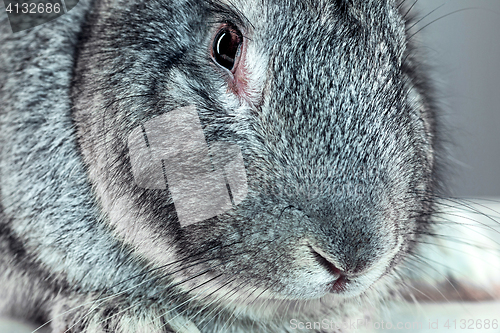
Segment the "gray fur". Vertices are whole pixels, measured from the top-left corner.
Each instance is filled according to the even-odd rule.
[[[209,1],[84,1],[58,20],[12,35],[3,16],[0,22],[0,170],[1,210],[0,313],[50,323],[53,331],[90,332],[288,332],[290,319],[342,318],[360,314],[370,305],[387,299],[400,287],[393,270],[412,250],[429,223],[436,184],[436,119],[417,56],[406,31],[407,24],[394,1],[261,0]],[[248,196],[239,206],[217,217],[181,229],[168,190],[148,190],[135,186],[127,153],[127,137],[132,130],[154,117],[186,105],[196,105],[208,143],[221,140],[240,146],[248,178]],[[206,54],[218,23],[227,19],[238,25],[247,39],[247,85],[245,94],[238,94],[227,84],[227,76]],[[312,249],[350,275],[345,293],[328,293],[332,277]]]

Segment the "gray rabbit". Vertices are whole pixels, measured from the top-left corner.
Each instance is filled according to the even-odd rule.
[[[54,21],[12,34],[4,16],[0,22],[0,314],[50,326],[52,332],[250,332],[335,331],[335,327],[293,327],[294,323],[363,316],[368,307],[399,296],[404,283],[397,271],[418,249],[423,236],[432,233],[436,194],[441,190],[441,145],[439,124],[426,71],[414,44],[417,38],[407,4],[391,0],[211,0],[85,1]]]

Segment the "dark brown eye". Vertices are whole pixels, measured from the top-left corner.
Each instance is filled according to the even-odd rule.
[[[243,40],[241,32],[237,29],[230,26],[226,26],[219,30],[219,31],[216,35],[213,42],[213,56],[216,62],[220,65],[226,68],[231,71],[233,68],[236,62],[240,52],[240,48]]]

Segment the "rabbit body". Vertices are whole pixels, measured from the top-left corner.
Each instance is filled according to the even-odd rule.
[[[394,272],[415,248],[422,234],[431,228],[430,218],[434,209],[433,194],[438,184],[436,119],[426,77],[413,44],[405,7],[393,1],[259,0],[211,0],[85,1],[58,19],[26,31],[10,34],[5,16],[0,22],[0,278],[0,314],[49,324],[53,332],[294,332],[291,321],[339,320],[364,314],[368,306],[394,297],[401,283]],[[179,224],[179,209],[169,189],[153,189],[137,186],[131,164],[130,132],[184,106],[196,110],[207,146],[224,143],[239,147],[246,174],[245,198],[222,213],[190,225]],[[234,67],[229,70],[213,59],[214,37],[224,25],[241,32],[242,40]]]

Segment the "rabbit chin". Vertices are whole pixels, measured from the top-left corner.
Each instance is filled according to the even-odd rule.
[[[237,284],[220,288],[209,298],[202,298],[202,303],[206,302],[209,307],[215,299],[220,307],[234,313],[243,313],[252,317],[262,319],[275,317],[279,315],[283,318],[296,316],[305,312],[312,313],[321,307],[326,313],[335,312],[337,307],[348,306],[353,304],[364,303],[368,299],[374,299],[381,296],[379,288],[383,289],[387,287],[386,274],[373,272],[352,279],[345,289],[340,292],[331,293],[331,283],[315,284],[312,280],[303,279],[289,285],[288,294],[274,292],[266,288],[252,288],[235,291]],[[378,288],[371,288],[375,284]]]
[[[318,271],[314,273],[304,273],[304,269],[297,269],[294,276],[282,277],[277,281],[269,282],[260,286],[229,277],[210,278],[208,282],[200,277],[191,279],[189,284],[181,284],[186,291],[191,287],[192,298],[208,305],[217,303],[227,309],[239,310],[244,309],[251,312],[258,312],[262,309],[276,309],[285,306],[282,310],[286,312],[295,304],[299,307],[303,302],[320,301],[326,297],[335,301],[329,305],[346,300],[362,297],[372,286],[380,281],[383,285],[387,269],[384,265],[380,264],[355,277],[349,278],[343,283],[341,287],[335,286],[337,279],[327,272]],[[199,288],[200,284],[204,288]]]
[[[380,265],[353,277],[347,277],[341,276],[337,278],[329,278],[327,281],[323,276],[316,278],[310,276],[302,278],[294,283],[288,284],[289,288],[287,291],[287,298],[300,299],[310,299],[319,298],[329,294],[342,298],[353,298],[361,295],[380,279],[383,277],[386,271],[386,266]]]

